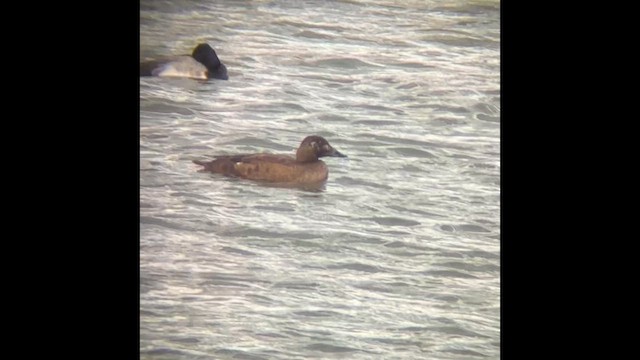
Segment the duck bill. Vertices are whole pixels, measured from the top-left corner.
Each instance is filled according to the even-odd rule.
[[[346,158],[347,156],[334,149],[332,149],[333,151],[327,156],[336,157],[341,157]]]

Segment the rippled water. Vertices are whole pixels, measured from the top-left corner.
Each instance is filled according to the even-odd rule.
[[[228,69],[230,81],[140,78],[140,193],[141,359],[498,359],[500,354],[500,221],[500,144],[499,1],[381,1],[203,1],[141,2],[141,58],[187,53],[199,42],[211,43]],[[274,187],[203,173],[190,161],[218,154],[265,152],[293,154],[302,139],[311,134],[321,135],[349,158],[325,158],[331,175],[321,191]]]

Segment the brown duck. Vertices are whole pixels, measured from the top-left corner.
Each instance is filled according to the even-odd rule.
[[[229,176],[274,183],[283,183],[302,184],[324,182],[328,177],[328,169],[325,163],[318,158],[326,156],[339,157],[346,157],[330,145],[322,136],[308,136],[302,142],[296,152],[296,156],[269,154],[262,153],[258,154],[228,155],[217,156],[211,161],[194,160],[193,162],[204,167],[201,171],[217,173]]]

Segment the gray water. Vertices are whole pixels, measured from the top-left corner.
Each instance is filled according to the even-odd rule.
[[[141,2],[140,54],[142,58],[189,53],[199,41],[211,44],[228,68],[230,81],[151,78],[140,78],[140,304],[141,359],[498,359],[500,355],[500,60],[499,1],[358,1],[203,1]],[[303,137],[317,133],[349,158],[324,158],[330,170],[328,182],[319,190],[273,187],[196,171],[193,159],[209,159],[212,155],[257,152],[293,154]]]

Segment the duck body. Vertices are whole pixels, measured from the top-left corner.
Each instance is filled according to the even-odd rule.
[[[213,48],[207,44],[198,44],[191,55],[182,55],[163,58],[141,62],[140,67],[140,76],[176,77],[180,77],[205,80],[208,79],[215,79],[228,80],[228,76],[226,67],[219,59]]]
[[[193,162],[204,167],[203,171],[222,174],[228,176],[273,183],[282,183],[301,184],[325,182],[328,178],[328,167],[319,157],[327,156],[342,157],[347,157],[334,149],[324,138],[317,136],[309,136],[303,140],[298,149],[295,157],[287,155],[268,154],[264,153],[256,154],[227,155],[217,156],[211,161],[201,161],[197,160]]]

